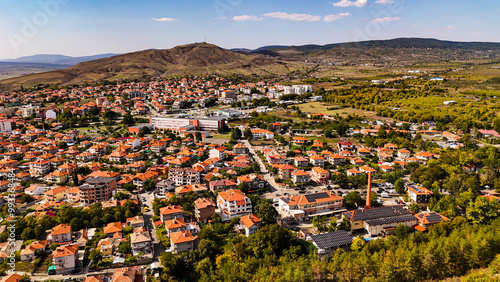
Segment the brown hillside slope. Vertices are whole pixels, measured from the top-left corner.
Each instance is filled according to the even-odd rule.
[[[39,84],[67,84],[87,82],[103,79],[142,79],[159,76],[217,73],[223,75],[235,73],[246,74],[264,74],[270,70],[280,73],[285,73],[291,71],[286,64],[262,55],[248,53],[244,54],[230,51],[211,44],[203,43],[196,43],[165,50],[148,50],[124,54],[102,59],[81,63],[63,70],[40,73],[8,79],[0,81],[0,90],[6,90],[18,88],[22,85],[27,87]]]

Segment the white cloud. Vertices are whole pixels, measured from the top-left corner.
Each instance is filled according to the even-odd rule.
[[[352,1],[346,0],[342,0],[336,3],[333,3],[333,6],[344,7],[354,6],[359,7],[363,7],[367,5],[368,4],[368,0],[360,0]],[[383,1],[387,1],[385,0],[380,0]]]
[[[262,18],[252,15],[244,15],[240,16],[234,16],[233,19],[235,21],[258,21],[262,20]]]
[[[398,21],[402,19],[399,17],[384,17],[382,18],[377,18],[372,20],[373,23],[382,23],[394,21]]]
[[[332,15],[328,15],[324,16],[323,20],[326,22],[332,22],[345,17],[350,16],[350,14],[348,13],[338,13],[340,14]]]
[[[152,20],[160,22],[171,22],[177,20],[173,18],[152,18]]]
[[[383,5],[391,4],[395,2],[391,0],[377,0],[375,3]]]
[[[289,14],[285,12],[274,12],[272,13],[268,13],[263,15],[267,17],[282,19],[284,20],[301,21],[308,21],[312,22],[316,21],[320,21],[322,17],[320,16],[315,16],[307,14],[294,14],[296,13]]]

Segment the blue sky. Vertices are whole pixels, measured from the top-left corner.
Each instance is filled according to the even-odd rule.
[[[332,1],[310,0],[142,0],[0,0],[0,59],[18,57],[36,54],[60,54],[78,56],[106,53],[122,53],[154,48],[165,49],[179,45],[203,41],[206,36],[208,42],[227,48],[255,48],[267,45],[289,45],[322,44],[403,37],[420,37],[459,41],[487,41],[500,42],[500,0],[438,0],[336,0]]]

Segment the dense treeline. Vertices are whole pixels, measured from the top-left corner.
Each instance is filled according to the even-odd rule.
[[[458,217],[453,220],[430,227],[428,233],[400,233],[396,236],[391,236],[384,240],[372,240],[366,244],[361,240],[355,240],[357,245],[347,252],[340,249],[333,253],[330,259],[322,261],[317,258],[310,243],[296,239],[292,232],[275,224],[267,225],[248,238],[236,235],[232,230],[232,223],[216,223],[211,226],[204,226],[199,234],[201,240],[199,249],[179,257],[167,253],[163,254],[161,260],[166,268],[162,279],[172,281],[340,281],[421,281],[443,279],[449,277],[466,275],[472,269],[491,267],[498,270],[500,259],[500,218],[487,225],[470,224],[464,217]]]
[[[38,218],[32,215],[16,218],[16,236],[20,236],[22,240],[43,239],[46,231],[61,223],[67,224],[71,226],[72,231],[77,231],[86,228],[101,228],[106,224],[118,221],[123,221],[138,214],[140,210],[138,205],[128,199],[122,206],[103,209],[101,203],[96,203],[86,209],[79,207],[62,207],[58,213],[54,216],[43,215]],[[5,242],[8,238],[8,233],[5,232],[0,235],[0,242]],[[2,214],[6,216],[8,204],[2,207]]]
[[[380,116],[392,118],[397,120],[415,123],[421,123],[425,121],[432,121],[436,122],[438,130],[446,130],[449,125],[453,125],[468,134],[471,128],[483,128],[487,129],[494,128],[500,131],[500,118],[496,116],[496,112],[500,109],[499,103],[488,103],[487,100],[495,98],[485,98],[476,94],[476,99],[456,99],[459,104],[448,109],[442,107],[442,102],[446,100],[453,100],[456,98],[450,97],[446,97],[446,92],[443,88],[438,88],[432,85],[426,85],[423,87],[402,87],[405,89],[399,89],[385,90],[372,85],[366,85],[362,86],[354,86],[348,89],[337,89],[323,93],[323,101],[359,109],[374,111]],[[402,84],[390,86],[396,88],[401,88]],[[405,110],[398,110],[402,106],[406,107]]]

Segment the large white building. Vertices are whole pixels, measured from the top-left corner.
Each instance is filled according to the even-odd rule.
[[[273,139],[274,137],[274,133],[270,131],[262,129],[253,129],[251,130],[252,136],[252,138],[259,139],[263,138],[264,137],[266,139]]]
[[[304,94],[308,92],[313,92],[313,86],[311,85],[295,85],[291,86],[283,86],[284,93],[285,95],[292,94],[300,94],[298,95]]]
[[[230,189],[224,192],[220,192],[217,197],[217,206],[220,211],[220,215],[223,221],[228,221],[235,217],[240,217],[252,214],[252,202],[242,191],[234,189]]]
[[[179,118],[157,117],[150,117],[150,124],[156,129],[168,129],[181,132],[194,129],[199,130],[217,130],[224,127],[224,117],[215,117],[193,118]]]
[[[0,132],[12,132],[13,128],[13,124],[15,127],[15,123],[14,120],[10,119],[6,120],[0,120]]]

